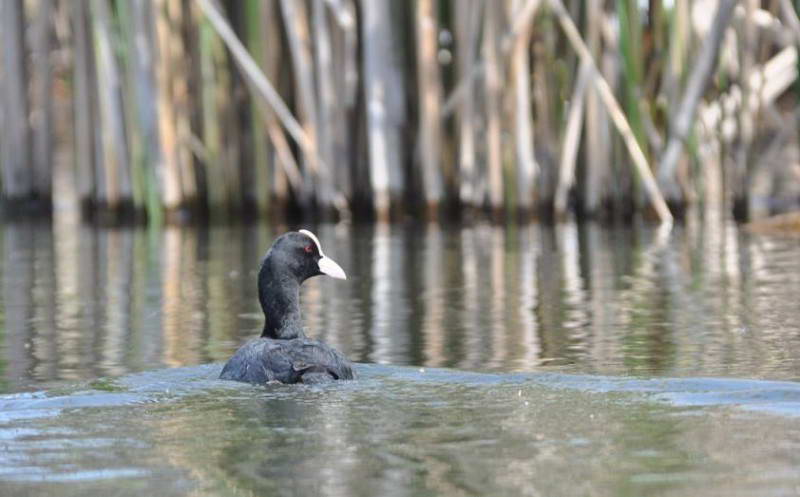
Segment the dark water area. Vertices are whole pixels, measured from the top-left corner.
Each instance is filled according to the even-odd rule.
[[[215,380],[222,363],[240,344],[260,332],[262,322],[255,281],[259,260],[283,227],[258,226],[145,229],[97,229],[69,223],[4,225],[0,236],[0,495],[785,495],[800,494],[800,237],[749,235],[734,225],[681,225],[667,235],[651,227],[609,228],[591,224],[447,227],[332,225],[306,226],[319,235],[326,253],[346,269],[348,281],[314,278],[304,285],[302,300],[308,334],[325,340],[359,363],[359,380],[320,386],[251,386]]]

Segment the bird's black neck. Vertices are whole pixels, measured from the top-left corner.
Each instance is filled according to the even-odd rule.
[[[258,280],[259,298],[265,317],[265,324],[261,336],[276,339],[291,339],[304,337],[299,300],[300,281],[287,270],[281,271],[275,268],[268,257],[262,265]]]

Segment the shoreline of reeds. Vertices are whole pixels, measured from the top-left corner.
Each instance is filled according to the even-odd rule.
[[[482,218],[501,222],[577,218],[612,222],[644,219],[669,223],[693,210],[720,212],[741,221],[800,207],[800,165],[796,126],[800,32],[796,8],[789,1],[681,0],[562,2],[558,0],[417,0],[409,3],[386,0],[229,0],[7,0],[0,5],[2,29],[0,164],[0,197],[6,217],[49,216],[65,196],[75,200],[85,221],[100,224],[239,222],[257,219],[380,220],[421,219],[446,222]]]

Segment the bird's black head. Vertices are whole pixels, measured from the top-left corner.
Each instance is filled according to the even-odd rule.
[[[291,339],[303,336],[299,299],[299,289],[302,282],[311,277],[324,274],[339,279],[346,279],[345,273],[337,263],[324,255],[318,239],[314,234],[306,230],[283,234],[273,243],[262,264],[258,279],[259,300],[265,315],[265,326],[261,336],[273,338]]]
[[[275,268],[281,268],[286,270],[297,278],[299,283],[311,277],[324,274],[339,279],[346,279],[345,273],[337,263],[324,255],[318,238],[308,230],[302,230],[295,232],[288,232],[277,239],[266,256],[266,260]]]

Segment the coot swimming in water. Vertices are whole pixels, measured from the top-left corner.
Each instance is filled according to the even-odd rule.
[[[261,336],[243,345],[225,365],[220,375],[221,379],[255,383],[264,383],[274,381],[285,383],[316,383],[339,379],[352,379],[354,375],[351,363],[339,352],[322,342],[307,338],[303,332],[299,298],[300,285],[308,278],[323,274],[339,279],[346,279],[345,273],[337,263],[324,255],[318,239],[311,231],[302,230],[283,234],[275,241],[263,260],[258,277],[259,300],[265,316],[265,324]]]

